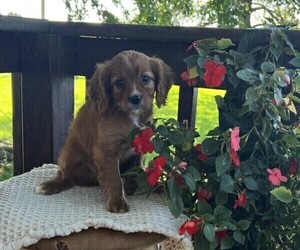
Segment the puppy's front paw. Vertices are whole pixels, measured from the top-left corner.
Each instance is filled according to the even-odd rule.
[[[128,203],[124,197],[123,197],[116,199],[112,199],[108,200],[107,205],[109,211],[113,213],[123,213],[128,211],[129,209]]]
[[[50,181],[46,181],[40,184],[36,187],[36,193],[40,194],[49,195],[55,194],[61,192],[63,189],[61,183],[60,183],[56,180],[48,180]]]

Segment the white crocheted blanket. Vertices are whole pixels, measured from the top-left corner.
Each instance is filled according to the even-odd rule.
[[[186,249],[192,249],[192,244],[189,238],[178,235],[178,227],[187,219],[183,216],[175,219],[170,212],[163,197],[158,194],[153,194],[146,198],[144,195],[136,195],[128,197],[130,212],[122,214],[116,214],[108,212],[105,207],[105,198],[98,187],[75,187],[55,195],[46,196],[35,193],[35,188],[38,184],[47,179],[55,174],[57,170],[57,166],[52,164],[46,164],[41,167],[33,169],[32,171],[10,179],[6,181],[0,182],[0,249],[6,250],[13,249],[19,249],[36,243],[43,238],[51,238],[55,236],[67,236],[74,232],[79,232],[90,227],[99,228],[103,227],[123,231],[127,233],[138,232],[150,232],[159,233],[180,241]]]

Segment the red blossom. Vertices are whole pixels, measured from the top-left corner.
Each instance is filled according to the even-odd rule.
[[[222,239],[228,236],[229,236],[228,231],[224,230],[220,231],[216,231],[215,233],[216,239],[217,237],[218,245],[222,244],[221,243]]]
[[[287,177],[283,176],[280,169],[276,168],[271,169],[269,168],[268,167],[267,171],[269,174],[268,179],[271,183],[272,185],[276,186],[280,186],[281,182],[287,182]]]
[[[212,193],[207,190],[203,188],[199,188],[197,195],[198,200],[203,201],[204,201],[208,200],[212,198]]]
[[[233,164],[237,167],[240,167],[240,160],[238,156],[237,152],[232,149],[231,150],[229,153],[231,159]]]
[[[204,81],[206,86],[209,87],[219,87],[222,83],[224,79],[224,77],[226,73],[226,69],[224,65],[222,64],[218,64],[216,61],[212,60],[206,60],[203,66],[205,70],[205,72],[203,78]]]
[[[205,154],[202,153],[201,148],[201,144],[198,144],[194,146],[194,149],[198,152],[200,153],[197,155],[197,159],[201,161],[203,161],[209,158],[209,156]]]
[[[152,142],[150,140],[154,133],[153,129],[149,128],[148,128],[141,130],[140,134],[136,135],[132,143],[132,147],[134,147],[136,155],[137,154],[141,154],[152,153],[154,150],[154,146]]]
[[[178,231],[179,235],[183,235],[183,234],[187,233],[192,236],[196,234],[198,231],[199,230],[198,223],[202,222],[204,220],[201,218],[195,218],[197,219],[188,220],[184,223],[181,226]]]
[[[234,127],[231,133],[230,138],[231,147],[234,151],[238,151],[240,148],[240,146],[239,127]]]
[[[234,205],[235,206],[233,206],[235,210],[238,207],[244,206],[247,202],[246,195],[246,189],[245,189],[240,193],[238,195],[237,201],[236,199]]]
[[[159,177],[160,177],[163,170],[167,162],[166,158],[162,156],[158,156],[153,160],[153,164],[152,168],[150,168],[146,169],[147,176],[146,178],[147,182],[150,186],[154,186],[158,183]]]
[[[182,72],[180,76],[181,76],[182,80],[184,80],[187,84],[188,86],[192,87],[196,85],[197,81],[197,77],[191,78],[189,72],[187,71],[183,71],[185,72]]]
[[[289,173],[290,175],[294,175],[297,174],[298,170],[299,172],[299,165],[295,158],[291,157],[293,158],[290,158],[289,163]]]

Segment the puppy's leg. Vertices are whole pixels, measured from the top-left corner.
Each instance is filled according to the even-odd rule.
[[[110,212],[117,213],[127,212],[129,208],[125,196],[124,191],[123,182],[120,175],[119,166],[119,160],[114,157],[100,156],[98,154],[95,160],[95,163],[98,168],[98,176],[99,184],[101,188],[104,192],[106,196],[106,200],[107,208]]]
[[[70,188],[74,186],[75,184],[75,176],[78,166],[81,162],[81,158],[78,152],[71,151],[65,150],[63,149],[60,156],[58,161],[59,169],[57,173],[53,178],[42,183],[36,188],[36,192],[41,194],[50,195],[61,192],[62,191]]]

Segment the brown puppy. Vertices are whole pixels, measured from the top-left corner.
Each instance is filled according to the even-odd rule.
[[[111,60],[98,65],[94,74],[90,81],[89,98],[81,108],[69,129],[67,139],[58,159],[59,170],[56,176],[52,179],[42,183],[36,189],[38,193],[49,195],[57,193],[76,185],[100,185],[106,196],[108,210],[116,213],[128,211],[128,205],[124,193],[124,188],[120,173],[125,164],[141,164],[140,157],[135,156],[128,139],[131,130],[152,120],[153,107],[152,102],[155,97],[158,108],[164,105],[172,82],[172,71],[161,59],[149,57],[144,54],[132,50],[121,52]]]

